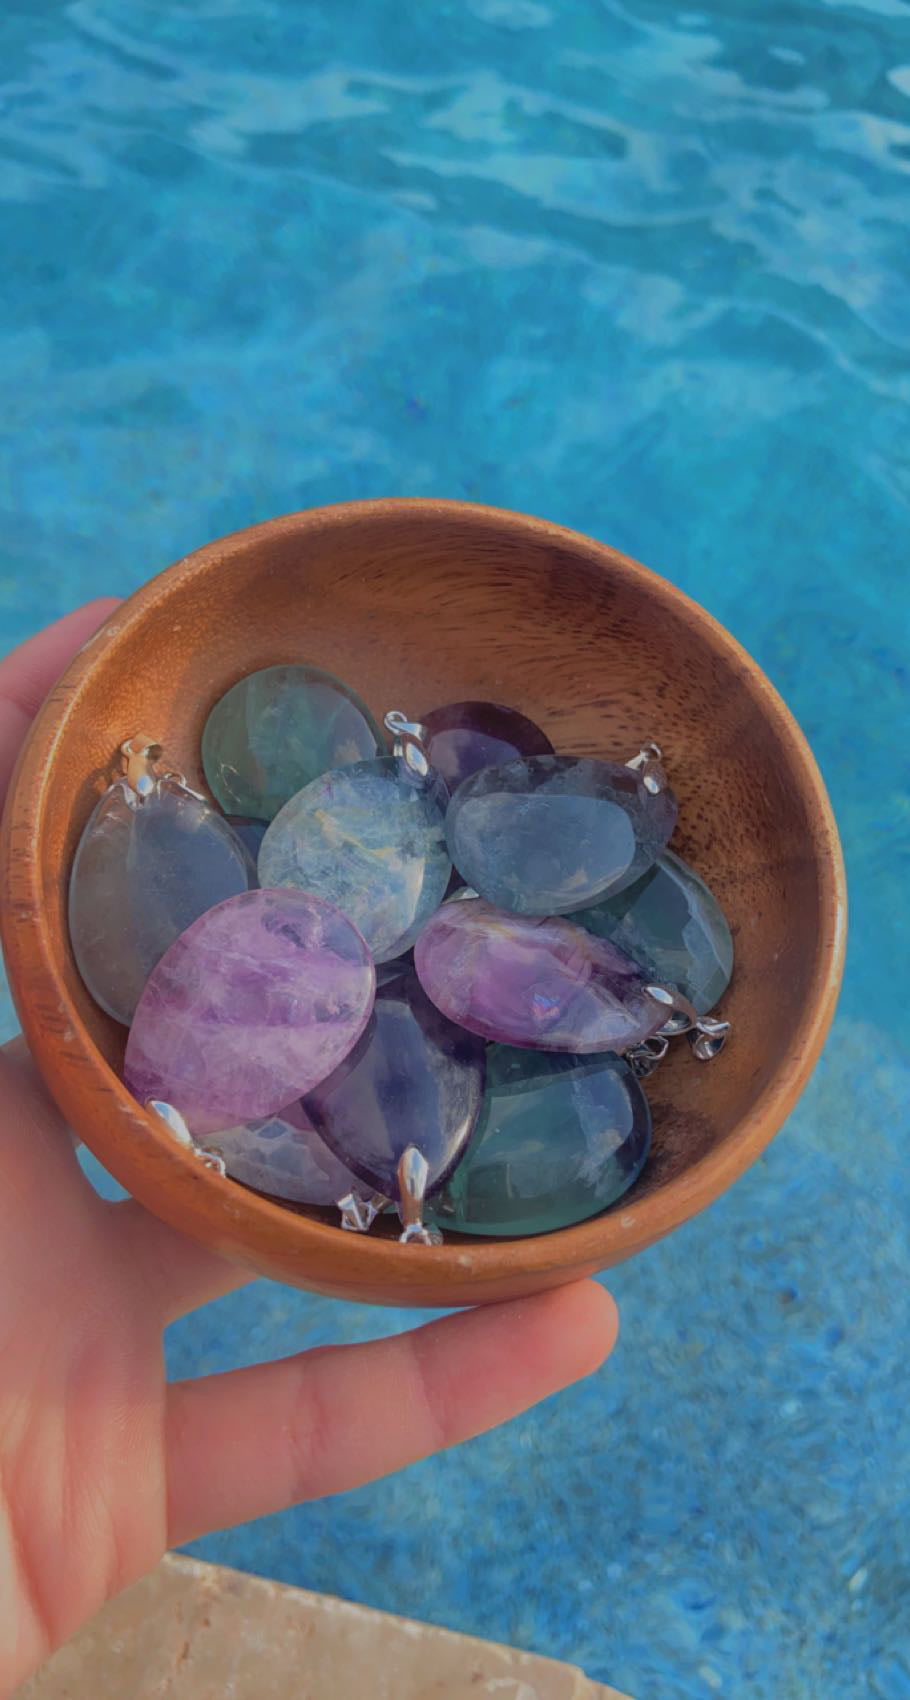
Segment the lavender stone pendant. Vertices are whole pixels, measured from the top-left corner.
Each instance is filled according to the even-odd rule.
[[[479,771],[461,785],[452,798],[446,818],[447,839],[453,863],[469,885],[490,902],[519,914],[550,915],[572,912],[637,880],[651,865],[673,830],[678,812],[674,796],[665,783],[654,793],[641,773],[623,764],[579,757],[542,755]]]
[[[383,738],[368,709],[344,683],[314,666],[286,665],[261,669],[238,681],[214,706],[205,725],[202,741],[202,764],[212,792],[226,812],[270,821],[290,798],[321,773],[333,768],[374,756],[383,749]]]
[[[487,1088],[481,1118],[465,1156],[449,1182],[438,1211],[440,1223],[464,1233],[509,1236],[540,1234],[571,1226],[604,1210],[626,1192],[641,1172],[650,1149],[651,1119],[648,1103],[629,1065],[610,1053],[585,1057],[552,1056],[495,1045],[490,1050],[487,1063]]]
[[[651,997],[644,974],[621,950],[561,917],[542,919],[516,916],[478,899],[455,900],[444,905],[424,928],[415,948],[416,971],[428,996],[449,1019],[479,1035],[519,1047],[582,1054],[608,1050],[623,1051],[644,1041],[666,1024],[671,999]]]
[[[78,970],[93,998],[106,1012],[125,1025],[130,1022],[151,971],[177,937],[209,907],[256,886],[255,862],[225,819],[174,778],[149,779],[147,791],[141,797],[125,779],[116,781],[102,796],[85,827],[76,852],[69,887],[69,931]]]
[[[427,998],[412,971],[404,973],[378,991],[372,1020],[358,1045],[336,1071],[305,1098],[303,1109],[326,1143],[347,1166],[372,1187],[395,1199],[399,1197],[398,1166],[407,1148],[414,1147],[427,1162],[426,1191],[435,1190],[455,1166],[474,1128],[483,1096],[485,1048],[479,1039],[449,1022]]]
[[[363,1032],[372,1010],[376,976],[365,942],[347,918],[319,897],[296,891],[256,890],[228,900],[205,913],[175,942],[153,972],[138,1005],[126,1048],[125,1082],[140,1102],[163,1100],[178,1108],[195,1138],[271,1115],[319,1083],[343,1060]]]
[[[705,1015],[716,1005],[729,984],[733,966],[733,943],[729,926],[715,897],[695,870],[674,853],[666,849],[641,879],[625,890],[573,915],[573,920],[600,938],[610,939],[643,967],[651,979],[677,986],[699,1014]]]
[[[260,849],[259,878],[264,887],[295,887],[318,894],[342,909],[362,932],[378,964],[392,960],[410,949],[424,922],[443,900],[452,871],[444,834],[445,789],[432,773],[427,781],[414,776],[403,759],[392,756],[326,772],[292,799],[273,821]]]
[[[362,1190],[360,1181],[323,1141],[298,1100],[272,1115],[223,1130],[208,1140],[207,1148],[223,1158],[227,1173],[234,1179],[257,1190],[292,1202],[327,1207],[338,1204],[345,1196]]]
[[[467,778],[482,768],[507,763],[521,757],[553,753],[552,743],[538,726],[518,711],[493,703],[478,701],[465,701],[437,708],[422,717],[423,742],[430,764],[442,777],[452,792]]]

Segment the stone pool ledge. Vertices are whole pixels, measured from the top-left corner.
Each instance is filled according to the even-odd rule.
[[[589,1700],[631,1700],[590,1680],[578,1669],[552,1660],[191,1559],[168,1555],[155,1571],[114,1600],[36,1676],[19,1689],[13,1700],[225,1700],[389,1700]]]

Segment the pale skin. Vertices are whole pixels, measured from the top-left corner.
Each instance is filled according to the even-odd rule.
[[[19,1039],[0,1050],[0,1698],[12,1691],[111,1596],[152,1567],[168,1547],[307,1499],[345,1491],[492,1428],[600,1366],[618,1334],[616,1306],[601,1286],[585,1281],[530,1299],[454,1315],[398,1337],[356,1346],[325,1348],[230,1373],[169,1385],[163,1372],[162,1331],[169,1322],[242,1284],[245,1275],[148,1214],[137,1202],[103,1202],[81,1173],[72,1139]],[[70,658],[117,604],[99,600],[33,638],[0,664],[0,795],[4,795],[31,718]]]

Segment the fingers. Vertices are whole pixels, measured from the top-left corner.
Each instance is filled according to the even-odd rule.
[[[26,641],[0,662],[0,800],[5,796],[12,770],[29,725],[47,694],[74,655],[118,606],[116,598],[103,598],[87,604]]]
[[[111,1205],[106,1220],[122,1239],[126,1266],[136,1268],[151,1307],[163,1323],[241,1284],[250,1277],[152,1218],[138,1204]],[[31,638],[0,662],[0,803],[4,797],[18,753],[31,721],[50,689],[77,651],[120,604],[116,598],[102,598],[83,607]],[[2,1049],[3,1066],[31,1107],[29,1146],[18,1143],[19,1167],[47,1182],[51,1170],[66,1158],[68,1186],[81,1179],[72,1156],[72,1138],[43,1089],[21,1039]]]
[[[248,1283],[253,1277],[242,1268],[230,1263],[153,1216],[134,1199],[110,1206],[111,1224],[120,1241],[123,1262],[136,1278],[147,1313],[164,1326],[191,1311]]]
[[[43,1083],[23,1037],[19,1036],[0,1046],[0,1097],[3,1113],[0,1123],[0,1172],[8,1174],[10,1165],[15,1165],[17,1172],[34,1174],[36,1186],[47,1180],[49,1174],[78,1172],[75,1154],[75,1140]]]
[[[136,1200],[104,1205],[78,1167],[74,1137],[47,1092],[22,1036],[0,1047],[0,1096],[4,1111],[0,1126],[0,1168],[4,1181],[4,1217],[17,1215],[30,1233],[35,1219],[48,1220],[49,1212],[75,1212],[78,1198],[98,1209],[91,1219],[91,1231],[96,1241],[110,1240],[126,1279],[135,1281],[140,1302],[151,1324],[160,1327],[251,1280],[250,1276],[152,1216]],[[14,1231],[15,1221],[6,1224],[7,1236]]]
[[[598,1367],[614,1345],[619,1321],[612,1298],[594,1282],[583,1282],[532,1298],[456,1314],[399,1337],[352,1347],[328,1348],[269,1364],[172,1386],[168,1394],[169,1545],[178,1545],[207,1531],[265,1515],[303,1499],[338,1493],[390,1472],[497,1425]]]

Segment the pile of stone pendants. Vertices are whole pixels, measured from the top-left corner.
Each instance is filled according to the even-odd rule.
[[[340,1211],[341,1226],[365,1232],[380,1211],[399,1211],[403,1242],[438,1243],[442,1229],[485,1236],[527,1236],[573,1225],[611,1206],[637,1179],[648,1157],[652,1120],[641,1082],[680,1034],[703,1062],[720,1050],[728,1025],[710,1014],[731,980],[733,941],[719,905],[699,875],[667,847],[678,812],[656,745],[618,761],[556,753],[541,728],[515,710],[482,701],[440,706],[417,721],[391,710],[384,732],[352,690],[328,673],[306,664],[267,667],[237,681],[209,712],[200,757],[214,806],[167,766],[165,748],[138,734],[122,743],[122,771],[100,798],[80,839],[70,878],[69,923],[76,964],[93,999],[129,1030],[124,1069],[128,1089],[208,1165],[273,1198]]]

